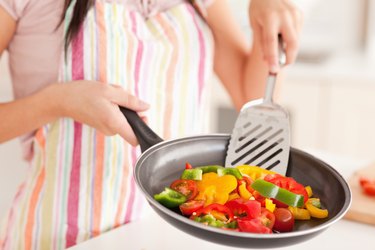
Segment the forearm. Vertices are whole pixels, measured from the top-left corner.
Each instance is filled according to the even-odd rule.
[[[0,115],[1,119],[0,126],[0,143],[9,140],[26,133],[34,130],[58,118],[59,116],[57,107],[58,103],[58,99],[54,98],[52,92],[56,91],[57,85],[53,84],[38,92],[30,96],[14,101],[0,104]]]
[[[245,65],[243,71],[242,70],[243,78],[242,87],[244,95],[244,99],[245,103],[252,100],[262,98],[264,93],[265,89],[266,80],[268,75],[268,68],[267,61],[263,60],[263,56],[259,42],[255,39],[252,47],[251,52],[247,57]]]

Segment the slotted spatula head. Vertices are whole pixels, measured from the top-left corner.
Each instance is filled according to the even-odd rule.
[[[234,129],[232,133],[228,148],[226,159],[226,167],[233,167],[244,164],[257,166],[280,173],[284,175],[286,174],[289,156],[290,140],[289,117],[287,112],[279,106],[275,104],[271,104],[263,103],[261,99],[247,104],[243,107],[236,121]]]
[[[256,166],[277,172],[285,176],[287,169],[289,156],[290,140],[289,117],[287,111],[273,102],[272,97],[277,75],[269,72],[264,99],[251,102],[244,105],[236,121],[228,147],[226,159],[226,167],[233,167],[246,164]],[[285,65],[285,56],[281,36],[279,36],[279,61],[280,65]]]

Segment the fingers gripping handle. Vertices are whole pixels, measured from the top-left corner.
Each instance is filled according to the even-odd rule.
[[[277,73],[269,72],[269,75],[267,79],[266,89],[264,98],[264,102],[267,103],[273,103],[273,101],[272,99],[275,85],[276,81]],[[284,46],[281,34],[279,34],[278,37],[278,62],[280,67],[285,65],[286,61],[286,57],[284,49]]]
[[[127,108],[119,106],[120,110],[123,113],[134,132],[140,145],[142,153],[143,152],[145,151],[152,146],[164,141],[142,120],[136,112]]]

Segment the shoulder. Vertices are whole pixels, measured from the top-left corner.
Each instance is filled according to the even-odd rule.
[[[0,6],[4,8],[15,20],[17,20],[21,18],[24,12],[27,5],[29,4],[30,0],[0,0]]]

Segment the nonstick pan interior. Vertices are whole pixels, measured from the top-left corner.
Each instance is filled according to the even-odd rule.
[[[224,165],[226,151],[230,135],[208,135],[184,138],[158,143],[144,152],[139,159],[135,168],[135,176],[137,184],[142,190],[153,209],[163,218],[175,227],[189,234],[205,240],[224,245],[246,248],[266,248],[287,246],[308,240],[320,233],[344,216],[348,209],[351,202],[351,192],[346,182],[341,175],[326,163],[302,151],[292,148],[291,151],[287,175],[291,176],[304,185],[310,185],[316,196],[320,198],[322,202],[329,212],[329,217],[325,219],[314,219],[307,221],[297,221],[293,232],[274,234],[255,234],[236,232],[210,227],[185,218],[176,211],[168,209],[153,199],[153,195],[160,192],[174,180],[179,178],[187,161],[194,166],[212,165],[213,164]]]

